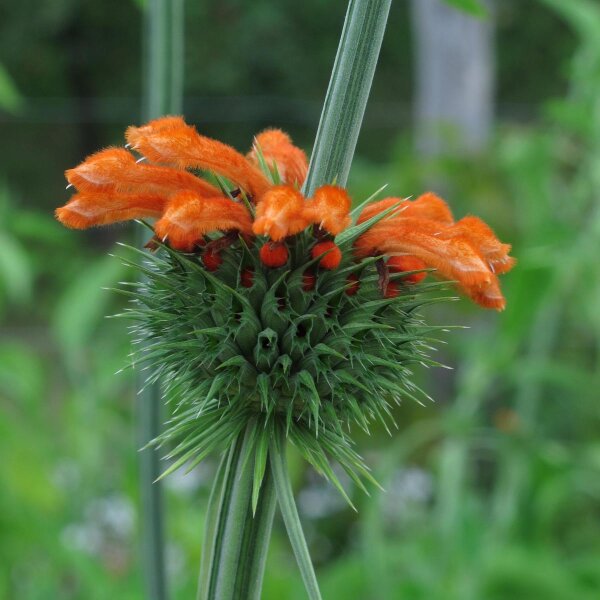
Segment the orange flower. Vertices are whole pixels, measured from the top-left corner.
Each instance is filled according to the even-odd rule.
[[[429,192],[419,196],[415,201],[405,200],[395,197],[386,198],[380,201],[369,204],[362,211],[357,222],[359,224],[364,222],[396,204],[399,204],[386,219],[410,217],[415,217],[433,220],[450,225],[454,222],[453,216],[445,201],[432,192]]]
[[[413,202],[406,201],[390,216],[379,222],[358,238],[354,246],[358,256],[382,254],[416,257],[426,266],[434,268],[441,277],[456,281],[460,289],[481,306],[502,310],[505,304],[496,275],[510,270],[516,261],[508,255],[510,245],[501,243],[488,226],[476,217],[467,217],[456,223],[452,222],[449,210],[443,201],[433,194],[426,194]],[[370,205],[361,215],[359,221],[363,221],[393,205],[392,199],[387,199],[374,208]]]
[[[166,123],[159,119],[141,128],[131,126],[127,129],[126,137],[131,147],[153,162],[180,169],[194,168],[208,170],[225,177],[241,187],[253,198],[258,198],[272,186],[264,174],[242,155],[226,144],[198,134],[195,128],[173,117],[165,117]]]
[[[184,191],[176,194],[169,200],[162,217],[155,223],[155,232],[160,239],[167,240],[173,248],[189,251],[207,232],[237,230],[244,234],[250,234],[252,230],[252,225],[249,213],[244,206],[224,197],[204,198],[191,191]]]
[[[278,218],[285,235],[296,233],[308,225],[302,215],[303,197],[293,188],[289,186],[288,196],[296,197],[295,212],[282,206],[283,212],[277,216],[277,201],[270,205],[278,191],[256,165],[255,151],[251,152],[248,159],[227,145],[200,135],[180,117],[169,116],[153,120],[140,127],[129,127],[126,136],[131,147],[145,155],[153,164],[139,162],[127,149],[109,148],[92,155],[77,167],[66,171],[67,179],[79,192],[63,207],[56,211],[57,218],[68,227],[83,228],[139,218],[156,218],[156,236],[167,240],[176,249],[192,251],[205,233],[235,229],[245,235],[252,235],[251,217],[244,205],[231,200],[213,185],[185,170],[189,167],[210,170],[229,179],[257,202],[272,188],[276,193],[258,212],[265,215],[263,226],[277,238],[278,230],[273,218]],[[266,160],[276,164],[282,175],[296,185],[301,184],[306,174],[307,162],[304,153],[293,145],[289,137],[279,130],[270,130],[256,136]]]
[[[386,264],[386,265],[391,272],[398,273],[409,271],[416,271],[427,268],[424,261],[414,256],[407,255],[405,256],[394,256],[390,257]],[[402,282],[411,284],[414,283],[418,283],[426,277],[427,273],[422,272],[420,273],[413,273],[404,277]]]
[[[349,212],[351,207],[351,199],[345,190],[339,187],[330,185],[319,187],[315,192],[313,198],[306,201],[304,205],[303,214],[309,223],[313,223],[321,227],[333,235],[337,235],[351,224],[351,220]]]
[[[279,241],[288,236],[298,233],[307,227],[308,221],[303,217],[304,198],[298,190],[288,185],[274,186],[262,197],[257,206],[255,220],[253,226],[254,233],[258,235],[267,235],[274,241]]]
[[[219,190],[205,181],[187,172],[137,162],[132,154],[123,148],[108,148],[92,155],[78,166],[65,172],[67,180],[80,191],[89,192],[111,191],[159,194],[167,196],[180,190],[185,189],[191,190],[202,196],[213,197],[221,195]]]
[[[308,162],[304,152],[292,144],[290,137],[279,129],[267,129],[256,136],[253,148],[247,156],[248,160],[255,166],[259,167],[258,151],[260,151],[269,167],[275,166],[283,182],[300,188],[304,182],[308,168]]]
[[[113,191],[79,193],[73,196],[65,206],[57,209],[55,213],[58,220],[64,225],[71,228],[81,229],[139,218],[156,218],[161,215],[166,203],[166,197],[148,194],[126,194]]]

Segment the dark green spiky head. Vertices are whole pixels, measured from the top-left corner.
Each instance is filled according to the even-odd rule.
[[[144,351],[141,357],[153,367],[150,381],[162,380],[174,410],[169,427],[158,441],[178,444],[169,457],[175,459],[168,472],[188,462],[193,466],[209,452],[232,441],[252,418],[262,424],[266,436],[274,424],[285,426],[289,438],[319,471],[336,481],[327,456],[335,458],[357,482],[369,473],[352,447],[350,436],[352,424],[367,430],[372,420],[391,421],[390,407],[406,398],[418,401],[426,396],[411,381],[414,364],[435,364],[426,355],[432,332],[440,328],[426,326],[417,309],[433,300],[426,292],[440,283],[411,283],[411,272],[389,275],[388,292],[382,295],[381,259],[369,258],[357,262],[351,251],[352,240],[362,229],[356,228],[338,241],[343,257],[336,270],[322,269],[309,252],[317,241],[308,231],[296,236],[286,263],[278,269],[265,266],[259,256],[260,241],[250,247],[240,237],[219,253],[222,261],[211,273],[198,255],[176,252],[165,245],[142,261],[146,278],[135,293],[136,306],[128,314],[136,320],[135,332]]]

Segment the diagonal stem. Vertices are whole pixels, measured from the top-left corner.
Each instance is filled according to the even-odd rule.
[[[370,91],[392,0],[350,0],[342,33],[312,153],[308,174],[304,188],[305,196],[311,196],[315,189],[321,185],[334,182],[341,186],[346,185],[349,172]]]

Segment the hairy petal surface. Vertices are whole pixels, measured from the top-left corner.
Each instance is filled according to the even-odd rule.
[[[258,168],[260,163],[258,158],[257,145],[269,167],[275,165],[282,181],[300,188],[303,184],[307,174],[308,162],[305,152],[293,144],[291,138],[285,133],[278,129],[267,129],[256,136],[253,148],[248,155],[248,160]]]
[[[351,200],[347,192],[342,188],[330,185],[319,187],[315,192],[313,198],[308,200],[304,203],[303,214],[309,223],[318,225],[333,235],[336,235],[351,225],[350,211],[351,205]]]
[[[303,213],[305,203],[303,195],[296,189],[289,185],[273,186],[261,199],[257,206],[253,230],[256,235],[267,235],[274,241],[279,241],[288,236],[298,233],[307,227],[308,223]]]
[[[156,236],[164,240],[168,240],[170,245],[174,248],[189,251],[208,232],[236,230],[243,234],[252,234],[252,225],[249,213],[244,206],[224,197],[204,198],[190,191],[183,191],[173,196],[169,201],[162,217],[155,225]]]
[[[75,194],[66,205],[56,210],[56,217],[64,225],[71,228],[81,229],[134,219],[149,218],[158,218],[162,213],[167,201],[167,197],[153,194],[130,194],[111,191],[105,191],[99,192],[89,191]]]
[[[181,190],[188,189],[202,196],[211,197],[220,195],[220,191],[209,183],[187,172],[165,167],[150,165],[137,162],[131,153],[122,148],[108,148],[90,156],[82,163],[76,167],[65,172],[67,180],[79,190],[85,192],[114,191],[128,193],[147,193],[163,195],[169,195]]]
[[[457,281],[461,290],[477,303],[488,308],[503,309],[505,304],[504,299],[500,291],[497,279],[479,250],[471,240],[452,231],[452,227],[431,220],[412,218],[402,218],[378,223],[358,239],[355,245],[358,255],[363,256],[380,253],[385,254],[410,255],[421,259],[429,267],[435,268],[440,276],[446,279]]]
[[[411,217],[427,219],[449,225],[454,222],[452,214],[446,202],[434,193],[429,192],[420,196],[414,201],[393,197],[386,198],[380,201],[372,203],[365,207],[359,216],[358,223],[364,222],[387,209],[400,202],[399,206],[385,219],[389,219]]]
[[[263,174],[241,154],[228,145],[199,134],[194,127],[181,122],[172,123],[173,117],[167,117],[168,122],[164,128],[158,119],[150,129],[146,126],[141,128],[129,127],[126,133],[126,138],[133,148],[153,162],[163,164],[181,169],[196,168],[209,170],[229,179],[242,188],[254,198],[258,198],[267,191],[271,184]]]

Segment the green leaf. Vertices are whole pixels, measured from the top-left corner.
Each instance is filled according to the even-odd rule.
[[[487,16],[488,12],[485,6],[478,0],[444,0],[445,3],[469,14],[478,17],[483,17]]]
[[[0,63],[0,107],[8,112],[15,113],[21,108],[23,101],[22,97],[13,80],[4,66]]]

